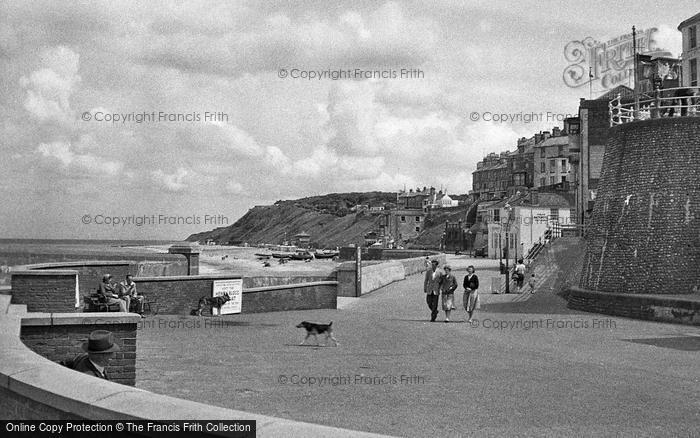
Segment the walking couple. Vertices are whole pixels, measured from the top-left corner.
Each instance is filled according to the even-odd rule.
[[[445,313],[445,323],[449,322],[451,311],[457,309],[454,305],[454,293],[458,286],[456,278],[453,274],[450,266],[445,266],[443,271],[438,268],[439,262],[436,260],[431,260],[431,266],[426,272],[424,283],[424,290],[428,307],[431,311],[431,322],[435,322],[438,314],[438,305],[440,293],[442,296],[442,306]],[[473,311],[480,308],[478,292],[479,283],[478,277],[474,274],[475,270],[473,266],[469,266],[463,282],[464,291],[463,302],[464,307],[468,314],[469,318],[468,322],[472,321]]]

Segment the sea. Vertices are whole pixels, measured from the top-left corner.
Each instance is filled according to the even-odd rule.
[[[154,255],[167,253],[170,246],[176,243],[183,243],[179,240],[100,240],[78,239],[0,239],[0,287],[10,285],[10,267],[29,264],[66,261],[93,260],[152,259]],[[215,246],[200,246],[200,274],[235,272],[244,275],[266,275],[281,276],[307,274],[327,275],[337,266],[337,262],[326,259],[315,260],[311,263],[291,262],[283,265],[273,261],[269,263],[259,260],[255,253],[260,251],[253,247]]]

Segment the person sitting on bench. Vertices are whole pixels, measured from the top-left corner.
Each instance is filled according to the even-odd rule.
[[[138,295],[136,288],[136,284],[133,280],[133,276],[131,274],[127,274],[125,279],[126,280],[120,283],[120,293],[122,297],[129,297],[131,304],[135,304],[136,312],[143,315],[143,306],[145,297],[142,295]]]
[[[128,312],[128,308],[130,303],[128,296],[120,299],[115,290],[114,286],[111,282],[111,275],[106,273],[103,277],[101,282],[97,289],[97,293],[101,302],[108,304],[118,304],[120,308],[120,312]]]

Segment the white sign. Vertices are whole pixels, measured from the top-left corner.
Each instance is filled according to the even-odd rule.
[[[230,314],[241,313],[242,305],[242,279],[230,279],[226,280],[213,280],[213,289],[212,296],[214,297],[221,296],[228,292],[230,300],[221,307],[220,312],[221,315]]]

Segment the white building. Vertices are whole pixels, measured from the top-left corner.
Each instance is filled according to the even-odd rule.
[[[505,254],[506,242],[507,237],[509,249],[508,254],[511,259],[516,260],[523,257],[538,243],[544,243],[550,233],[558,234],[560,226],[575,223],[575,209],[563,196],[553,193],[540,193],[535,189],[528,193],[515,195],[490,206],[488,212],[488,257],[496,259]],[[506,205],[511,208],[510,221],[507,213]]]
[[[459,203],[459,201],[454,200],[446,194],[438,201],[439,203],[439,207],[442,208],[446,208],[457,207]]]

